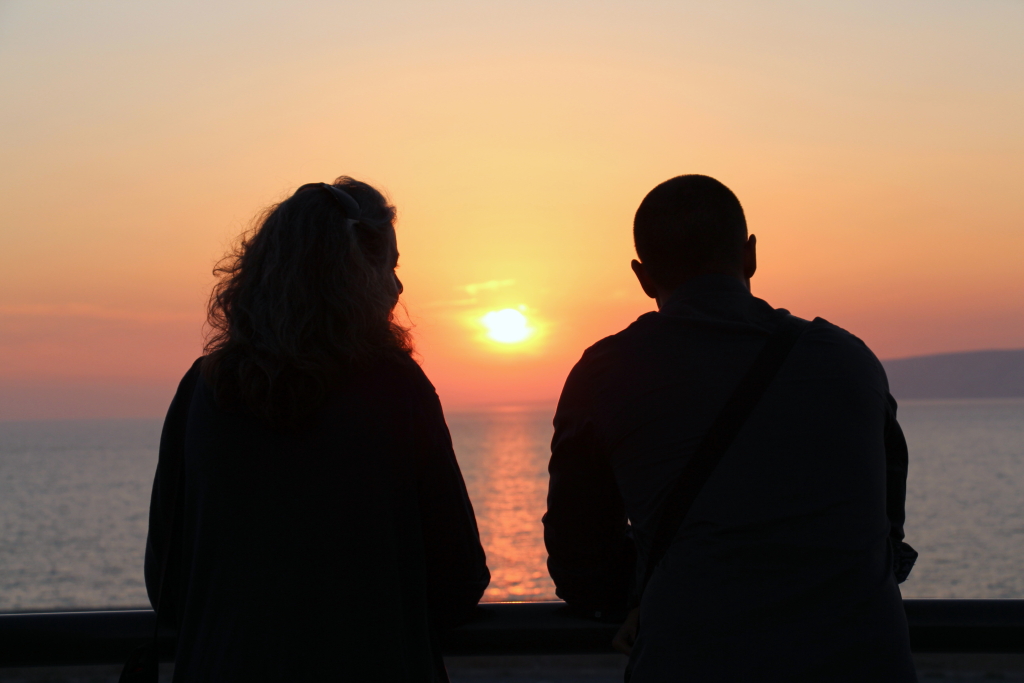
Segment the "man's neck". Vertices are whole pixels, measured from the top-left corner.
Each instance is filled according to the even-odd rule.
[[[709,272],[694,276],[686,280],[675,288],[670,290],[658,287],[658,295],[654,298],[660,312],[668,302],[679,295],[684,295],[688,290],[701,289],[709,286],[714,287],[715,282],[724,284],[733,281],[739,282],[749,293],[751,290],[750,279],[734,273]]]

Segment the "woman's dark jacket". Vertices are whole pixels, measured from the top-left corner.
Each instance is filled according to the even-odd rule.
[[[306,427],[290,431],[274,428],[249,413],[218,409],[196,363],[179,386],[165,422],[151,504],[145,573],[150,600],[155,606],[159,599],[160,553],[172,525],[175,461],[184,455],[184,487],[171,547],[164,613],[178,624],[175,681],[444,681],[435,630],[467,618],[490,580],[475,521],[437,395],[418,364],[407,358],[380,362],[348,379]],[[191,398],[182,394],[195,385]]]

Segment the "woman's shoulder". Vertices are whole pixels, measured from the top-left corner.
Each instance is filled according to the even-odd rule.
[[[321,425],[331,425],[330,429],[384,430],[389,434],[388,438],[397,438],[420,425],[432,423],[443,416],[436,392],[420,366],[412,358],[392,357],[379,359],[351,374],[346,381],[341,382],[326,402],[316,422]]]
[[[201,356],[195,360],[180,380],[174,397],[179,400],[191,399],[192,394],[195,392],[195,387],[202,382],[202,368],[204,360],[207,356]]]
[[[380,358],[376,363],[369,366],[366,371],[366,378],[371,381],[380,381],[384,379],[407,385],[409,389],[428,390],[433,394],[434,388],[420,365],[411,355],[404,353],[397,353]]]
[[[438,400],[436,390],[417,361],[407,354],[395,354],[380,358],[353,374],[351,381],[346,383],[348,390],[368,396],[377,396],[389,403],[411,403],[420,404],[426,401],[432,402]]]

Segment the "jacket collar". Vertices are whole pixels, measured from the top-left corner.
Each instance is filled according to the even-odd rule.
[[[684,307],[693,300],[721,294],[736,296],[752,297],[752,295],[742,281],[735,277],[721,274],[707,274],[697,276],[686,281],[676,289],[662,308],[660,312],[669,314]]]

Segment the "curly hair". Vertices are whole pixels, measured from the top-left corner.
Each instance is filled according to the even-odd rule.
[[[218,405],[231,409],[246,409],[272,423],[288,427],[303,423],[326,401],[332,388],[354,369],[366,366],[384,356],[410,355],[411,345],[409,331],[396,321],[394,311],[402,289],[393,272],[398,257],[394,234],[395,208],[371,185],[343,176],[330,185],[323,183],[303,185],[288,199],[264,211],[229,254],[213,270],[219,279],[209,298],[207,323],[209,328],[201,374],[214,391]]]

